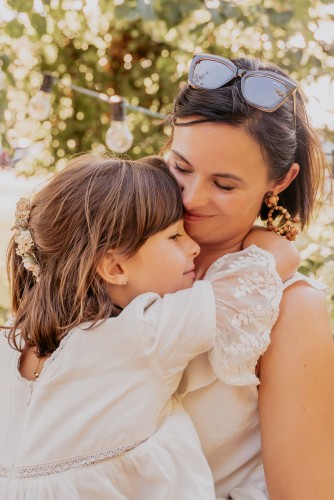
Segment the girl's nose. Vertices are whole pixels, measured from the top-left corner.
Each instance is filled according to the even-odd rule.
[[[189,254],[194,257],[194,258],[198,256],[200,252],[200,246],[191,238],[187,235],[187,236],[189,240],[189,248],[190,250]]]
[[[195,242],[194,254],[196,258],[199,254],[200,252],[200,246],[196,243]]]

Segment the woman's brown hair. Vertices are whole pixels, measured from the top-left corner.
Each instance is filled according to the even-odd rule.
[[[70,161],[66,169],[59,173],[33,198],[28,228],[34,238],[34,252],[40,268],[40,277],[37,283],[31,272],[24,268],[21,257],[17,255],[14,237],[10,242],[7,262],[12,294],[12,307],[15,320],[9,331],[9,343],[20,352],[26,344],[35,348],[39,356],[53,352],[70,329],[86,321],[94,323],[118,312],[108,292],[107,285],[95,271],[100,260],[109,249],[115,249],[129,256],[133,255],[149,237],[173,224],[184,215],[180,188],[163,160],[158,157],[145,158],[140,161],[130,161],[85,154]]]

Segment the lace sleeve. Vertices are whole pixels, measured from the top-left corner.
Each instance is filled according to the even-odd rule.
[[[208,271],[205,278],[211,282],[215,294],[217,319],[215,345],[209,355],[210,362],[215,373],[224,382],[233,385],[247,385],[260,383],[255,373],[255,369],[258,359],[266,350],[270,342],[270,332],[278,317],[279,306],[282,296],[283,286],[280,278],[276,271],[276,265],[273,255],[253,245],[237,253],[224,255],[213,264]]]

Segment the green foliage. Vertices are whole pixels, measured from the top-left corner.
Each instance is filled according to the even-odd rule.
[[[314,1],[256,0],[238,2],[215,0],[186,0],[126,0],[90,2],[78,0],[54,0],[39,4],[30,0],[7,0],[8,18],[1,23],[4,30],[1,60],[4,81],[0,85],[6,90],[0,98],[0,113],[7,109],[2,127],[4,147],[7,139],[13,148],[24,144],[38,142],[41,147],[19,164],[29,174],[44,169],[61,168],[66,158],[78,152],[91,149],[105,150],[104,137],[110,121],[110,106],[56,84],[53,90],[53,114],[42,124],[30,118],[28,112],[29,100],[37,91],[42,79],[41,72],[48,71],[65,82],[104,92],[109,95],[120,94],[132,104],[146,107],[164,114],[169,112],[180,81],[185,79],[193,52],[211,52],[231,57],[246,54],[267,59],[283,65],[293,76],[312,79],[327,74],[332,63],[333,44],[315,38],[315,33],[322,23],[331,19],[332,13],[326,11],[326,2],[319,0]],[[134,144],[128,155],[136,157],[158,151],[166,140],[166,129],[147,116],[132,112],[129,116],[129,123],[135,137]]]
[[[13,38],[18,38],[22,36],[24,32],[24,27],[23,23],[16,19],[13,20],[7,23],[6,29],[8,34]]]

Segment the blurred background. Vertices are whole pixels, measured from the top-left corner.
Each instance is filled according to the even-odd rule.
[[[134,158],[158,152],[168,139],[169,129],[157,117],[171,112],[173,99],[186,76],[193,53],[213,53],[230,58],[245,55],[269,60],[284,67],[292,77],[298,80],[308,100],[308,109],[311,121],[318,130],[331,168],[334,161],[334,3],[324,0],[241,0],[235,1],[205,0],[0,0],[0,291],[0,322],[8,315],[9,299],[5,271],[5,250],[10,237],[10,228],[14,222],[15,202],[22,195],[28,195],[56,171],[62,169],[68,157],[83,151],[94,150],[101,152],[117,148],[115,137],[121,133],[121,151]],[[302,253],[301,272],[318,278],[328,285],[328,304],[334,328],[334,210],[329,193],[321,202],[319,213],[307,234],[299,237],[297,244]]]

